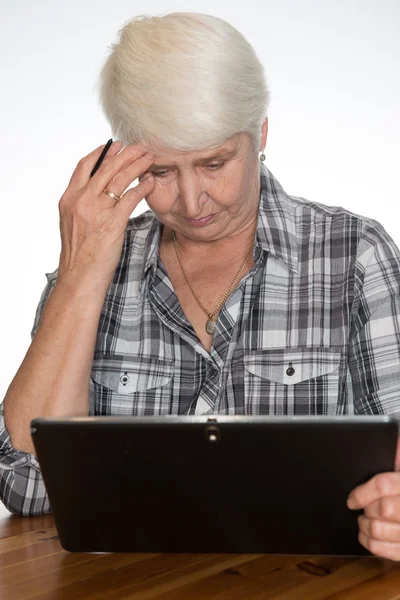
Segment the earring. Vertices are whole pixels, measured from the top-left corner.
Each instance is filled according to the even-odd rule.
[[[266,156],[263,151],[262,154],[260,156],[260,161],[265,161],[266,157]]]

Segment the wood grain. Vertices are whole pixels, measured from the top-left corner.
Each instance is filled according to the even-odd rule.
[[[124,553],[106,554],[70,553],[63,550],[59,542],[52,515],[28,518],[12,515],[2,507],[0,511],[0,598],[6,600],[113,600],[121,599],[160,600],[262,600],[272,598],[276,600],[400,600],[400,564],[376,557],[348,557],[224,554],[156,554]]]

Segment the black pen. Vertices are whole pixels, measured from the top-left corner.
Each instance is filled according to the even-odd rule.
[[[90,178],[93,176],[100,166],[113,142],[113,138],[109,139],[98,160],[95,165],[90,174]]]

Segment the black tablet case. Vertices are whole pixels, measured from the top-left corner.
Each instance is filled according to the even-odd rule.
[[[346,505],[346,498],[352,489],[378,473],[393,470],[398,433],[398,423],[387,417],[300,417],[218,416],[212,417],[165,416],[161,417],[103,417],[36,419],[32,421],[32,435],[62,546],[68,551],[91,552],[212,552],[354,555],[369,554],[358,542],[357,516],[363,511],[350,511]]]

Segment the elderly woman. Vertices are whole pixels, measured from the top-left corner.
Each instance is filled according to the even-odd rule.
[[[288,195],[263,162],[268,129],[267,111],[269,96],[263,69],[251,45],[229,23],[211,16],[193,13],[174,13],[159,17],[138,17],[124,25],[100,76],[100,101],[117,140],[93,178],[89,176],[104,146],[80,160],[59,203],[62,246],[58,268],[50,275],[37,309],[30,348],[4,399],[4,420],[0,425],[0,496],[9,510],[26,516],[51,511],[30,437],[30,420],[38,416],[209,414],[327,415],[384,414],[400,417],[399,381],[400,363],[400,253],[380,223],[343,210]],[[360,542],[376,554],[400,560],[400,473],[380,474],[353,491],[348,506],[365,509],[360,523]],[[152,209],[135,218],[129,216],[144,197]],[[126,191],[137,178],[140,183]]]

